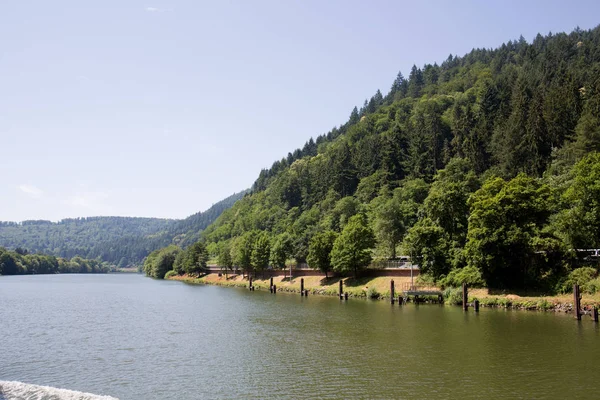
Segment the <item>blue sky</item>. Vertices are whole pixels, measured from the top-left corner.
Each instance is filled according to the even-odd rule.
[[[528,1],[418,1],[165,1],[107,0],[99,2],[6,0],[0,3],[0,166],[0,220],[49,219],[98,215],[144,216],[181,218],[207,208],[216,201],[251,185],[261,170],[313,138],[346,121],[352,108],[380,89],[386,94],[399,69],[407,76],[412,65],[444,61],[450,53],[463,55],[474,47],[493,48],[522,34],[530,42],[536,34],[592,28],[600,23],[600,2]]]

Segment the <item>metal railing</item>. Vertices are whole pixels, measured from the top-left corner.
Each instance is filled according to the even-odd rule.
[[[416,284],[408,282],[406,283],[402,283],[401,288],[403,292],[415,291],[424,292],[436,292],[440,290],[438,287],[432,286],[430,285]]]
[[[408,269],[412,268],[414,269],[418,269],[418,265],[413,264],[407,260],[378,260],[371,263],[368,268],[375,269]]]

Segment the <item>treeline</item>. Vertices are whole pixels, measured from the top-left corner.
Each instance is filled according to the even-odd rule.
[[[179,274],[198,275],[205,271],[207,265],[208,253],[205,246],[202,242],[196,242],[184,250],[175,245],[153,251],[144,261],[142,270],[148,276],[158,279],[162,279],[169,274]]]
[[[193,215],[183,220],[175,220],[152,218],[110,217],[96,217],[72,219],[64,219],[57,223],[40,220],[19,223],[9,222],[0,222],[0,246],[11,248],[24,247],[35,253],[42,253],[70,259],[76,257],[91,259],[97,259],[124,267],[141,264],[144,258],[154,250],[167,246],[172,243],[185,247],[199,239],[200,232],[216,219],[222,212],[243,196],[246,192],[239,192],[215,204],[207,210]]]
[[[31,254],[27,251],[21,248],[11,251],[4,248],[0,247],[0,275],[48,274],[69,273],[107,273],[115,270],[115,267],[107,263],[95,260],[84,259],[80,257],[76,257],[69,259],[47,255],[37,254]]]
[[[574,250],[600,247],[600,192],[598,188],[600,173],[600,101],[600,29],[537,36],[531,44],[521,38],[493,50],[475,49],[463,57],[451,56],[442,63],[412,68],[407,80],[400,72],[385,97],[379,91],[359,109],[355,107],[346,123],[317,138],[260,173],[251,194],[236,203],[201,234],[210,256],[218,262],[255,270],[284,264],[286,259],[347,273],[357,273],[373,258],[394,258],[399,253],[412,257],[432,280],[449,283],[462,276],[492,287],[562,290],[570,273],[581,265],[597,264],[585,253]]]

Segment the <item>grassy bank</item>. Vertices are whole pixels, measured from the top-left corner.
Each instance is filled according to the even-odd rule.
[[[549,296],[536,293],[501,293],[487,289],[469,289],[469,303],[478,298],[482,307],[494,307],[514,309],[535,310],[565,312],[572,310],[573,294],[555,295]],[[394,279],[397,293],[402,284],[411,282],[409,277],[364,277],[359,279],[349,278],[341,278],[344,283],[344,292],[348,292],[349,297],[362,298],[373,297],[381,299],[390,299],[390,280]],[[218,274],[208,274],[198,278],[187,276],[173,276],[168,279],[194,284],[207,284],[234,287],[248,287],[248,280],[238,276],[230,276],[227,280],[224,275],[219,278]],[[304,286],[312,295],[325,295],[336,296],[339,289],[339,277],[326,279],[319,276],[305,276],[304,281]],[[272,279],[278,291],[300,293],[300,276],[291,280],[279,276]],[[593,295],[582,294],[582,307],[600,306],[600,292]],[[254,279],[253,284],[256,290],[269,290],[270,279]]]
[[[516,293],[499,293],[496,291],[488,289],[469,289],[469,300],[472,301],[477,298],[482,306],[532,310],[555,311],[562,311],[567,312],[572,310],[573,298],[573,294],[552,295],[550,296],[539,293],[525,291]],[[600,306],[600,292],[593,295],[587,294],[582,294],[581,306],[585,308],[590,308],[594,306]]]
[[[312,294],[337,296],[339,289],[339,282],[342,278],[344,285],[344,292],[348,292],[350,297],[361,297],[366,298],[368,293],[373,295],[377,295],[378,298],[389,298],[390,294],[389,289],[391,277],[385,277],[343,278],[336,277],[327,279],[321,276],[305,276],[304,279],[304,288],[308,290]],[[248,287],[248,280],[238,276],[232,276],[227,279],[223,276],[219,277],[218,274],[208,274],[199,278],[187,276],[173,276],[168,279],[181,281],[194,284],[209,284],[222,286],[239,287]],[[301,277],[294,278],[291,280],[282,276],[273,277],[273,282],[277,287],[277,291],[300,293],[300,285]],[[260,279],[254,278],[253,283],[256,290],[269,290],[270,279]],[[404,283],[410,283],[410,277],[393,277],[396,287],[400,287]]]

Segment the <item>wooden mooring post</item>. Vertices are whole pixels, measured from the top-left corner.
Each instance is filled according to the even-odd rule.
[[[595,323],[599,322],[598,313],[598,307],[596,306],[594,306],[592,310],[592,316]]]
[[[339,283],[339,295],[341,301],[343,298],[343,282],[340,278]]]
[[[270,292],[273,293],[273,277],[271,277],[270,280],[270,284],[269,289],[270,287]]]
[[[249,290],[252,291],[253,291],[254,288],[253,287],[252,277],[253,276],[249,275]]]
[[[464,311],[467,311],[468,309],[468,288],[466,283],[463,283],[462,286],[462,306]]]
[[[393,278],[390,282],[390,296],[391,304],[393,305],[395,301],[395,291],[394,282]]]
[[[574,284],[573,288],[574,300],[573,308],[574,310],[575,316],[577,320],[581,320],[581,302],[580,289],[578,284]]]
[[[479,307],[480,303],[479,300],[475,299],[474,302],[474,308],[475,312],[479,312]]]
[[[276,293],[277,292],[277,288],[276,285],[273,285],[273,293]]]
[[[300,290],[301,296],[304,296],[305,295],[304,286],[304,278],[301,278],[300,283]]]

